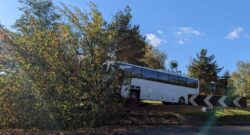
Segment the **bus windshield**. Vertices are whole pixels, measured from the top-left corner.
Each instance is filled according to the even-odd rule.
[[[123,71],[123,81],[122,85],[129,85],[131,81],[131,73],[126,71]]]

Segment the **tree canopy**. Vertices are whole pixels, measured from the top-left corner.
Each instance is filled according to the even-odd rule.
[[[236,71],[232,73],[232,76],[230,80],[231,87],[233,87],[232,92],[233,90],[233,94],[240,96],[245,96],[249,97],[250,95],[250,63],[248,62],[239,61],[237,65],[237,69]]]
[[[178,67],[178,62],[176,60],[172,60],[170,63],[170,67],[171,71],[176,71]]]
[[[165,62],[167,58],[167,57],[166,53],[163,52],[157,49],[150,45],[146,45],[146,51],[145,56],[142,60],[146,65],[147,67],[155,69],[165,69]]]
[[[122,11],[120,11],[116,13],[111,24],[109,25],[109,29],[110,29],[116,32],[114,40],[115,40],[115,58],[116,60],[138,65],[145,66],[145,64],[142,60],[144,57],[146,49],[146,45],[144,37],[140,34],[139,26],[137,25],[132,25],[131,22],[132,17],[131,12],[130,14],[131,10],[128,6]]]
[[[141,34],[138,25],[131,25],[131,19],[130,8],[126,7],[123,11],[119,11],[114,17],[112,23],[107,23],[98,9],[95,4],[91,3],[89,12],[77,8],[71,9],[64,5],[62,9],[56,8],[50,0],[21,0],[22,7],[19,9],[22,13],[21,17],[17,20],[14,26],[15,30],[11,32],[6,30],[4,44],[1,49],[1,54],[5,49],[9,55],[0,56],[1,60],[1,64],[4,62],[10,63],[9,59],[15,63],[15,72],[8,73],[8,76],[0,76],[0,83],[1,87],[0,96],[1,99],[0,104],[4,108],[0,110],[1,127],[7,127],[11,126],[23,128],[24,127],[31,127],[60,129],[72,127],[91,126],[96,126],[105,124],[109,124],[119,116],[123,105],[121,100],[118,82],[115,79],[111,84],[105,82],[108,75],[101,71],[101,67],[104,62],[108,60],[117,60],[134,64],[153,67],[154,68],[163,68],[164,64],[165,54],[153,48],[148,49],[144,38]],[[152,58],[156,64],[152,66],[150,62],[143,61],[144,58]],[[147,57],[146,52],[153,54]]]
[[[217,82],[218,82],[218,73],[224,68],[220,68],[217,63],[215,59],[215,56],[213,55],[208,56],[207,51],[206,49],[202,49],[193,60],[189,66],[188,68],[188,72],[191,77],[198,78],[200,82],[200,88],[201,92],[209,93],[208,88],[208,84],[212,82],[212,81]]]

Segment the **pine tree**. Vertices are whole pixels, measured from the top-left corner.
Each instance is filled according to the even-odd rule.
[[[167,55],[163,52],[162,52],[159,50],[150,45],[145,46],[147,47],[145,56],[143,60],[145,63],[147,67],[157,69],[165,69],[165,62]]]
[[[221,68],[218,66],[214,55],[207,56],[207,51],[206,49],[202,49],[198,55],[197,53],[197,58],[193,59],[192,63],[190,64],[188,68],[188,72],[191,77],[198,78],[200,82],[200,91],[206,93],[210,93],[208,90],[208,85],[213,81],[217,83],[218,81],[218,73],[224,68]]]
[[[145,66],[145,63],[141,60],[144,58],[146,49],[146,44],[145,39],[140,33],[140,29],[138,25],[132,25],[131,22],[132,17],[131,13],[131,9],[127,6],[123,11],[120,11],[116,13],[114,17],[112,22],[109,27],[112,30],[116,32],[115,41],[115,60],[143,66]]]
[[[218,82],[218,87],[217,87],[221,93],[221,94],[225,94],[226,95],[230,93],[229,90],[230,90],[229,87],[229,80],[231,77],[230,73],[228,72],[230,71],[226,71],[223,75],[224,76],[219,77]]]
[[[172,60],[170,63],[170,67],[171,71],[177,71],[178,66],[178,62],[176,60]]]

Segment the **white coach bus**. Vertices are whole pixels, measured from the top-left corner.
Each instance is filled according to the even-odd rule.
[[[199,81],[196,79],[187,77],[176,73],[163,70],[157,70],[143,67],[135,65],[119,62],[107,62],[103,64],[103,68],[108,72],[113,75],[118,72],[122,75],[121,96],[125,98],[132,98],[138,100],[152,100],[161,101],[165,104],[166,103],[171,103],[188,104],[188,94],[199,94]]]

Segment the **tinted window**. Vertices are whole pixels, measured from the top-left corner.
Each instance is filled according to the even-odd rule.
[[[193,79],[188,79],[187,84],[187,86],[193,88],[197,88],[198,86],[198,81]]]
[[[131,66],[127,66],[128,67],[122,70],[126,71],[130,73],[132,77],[136,77],[140,78],[141,76],[141,68]],[[123,65],[125,66],[127,65]]]
[[[158,80],[157,72],[155,71],[148,70],[146,69],[142,69],[142,77],[146,79],[154,80]]]
[[[179,82],[178,79],[179,81],[178,76],[173,75],[169,75],[169,82],[172,84],[176,84],[176,86]]]
[[[160,73],[159,73],[158,77],[159,81],[166,83],[170,82],[169,81],[169,75],[168,74]]]
[[[187,86],[187,78],[183,77],[179,77],[179,84],[182,86]]]
[[[135,67],[133,67],[132,70],[132,77],[136,77],[140,78],[141,76],[141,68]]]

